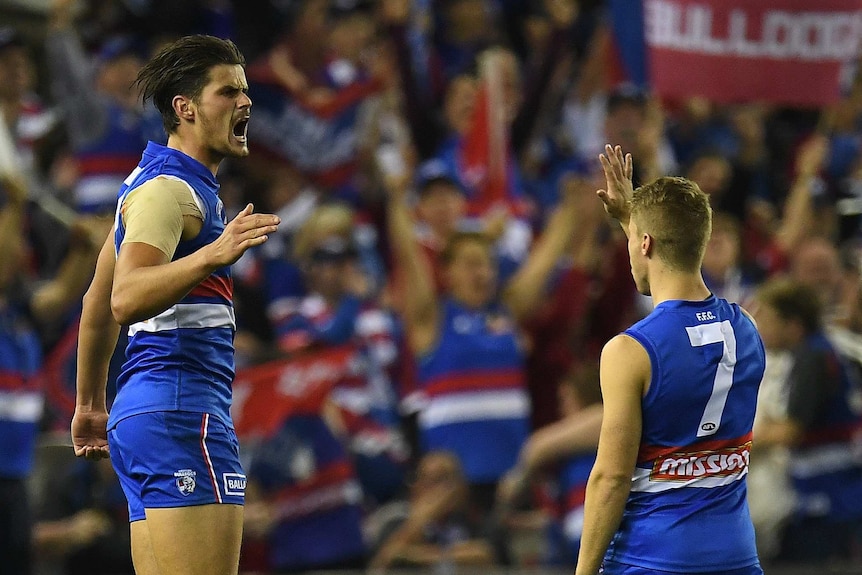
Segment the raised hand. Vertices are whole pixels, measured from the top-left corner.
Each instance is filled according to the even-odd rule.
[[[275,214],[253,214],[253,204],[248,204],[225,228],[218,239],[204,248],[209,251],[208,259],[216,267],[220,267],[230,265],[236,262],[247,249],[262,244],[268,239],[268,234],[276,232],[280,219]]]
[[[605,147],[605,153],[598,156],[606,178],[606,189],[598,189],[597,194],[604,204],[605,209],[609,215],[620,221],[623,225],[627,225],[630,215],[630,203],[633,192],[632,176],[633,168],[631,153],[624,155],[620,146],[613,147],[609,143]]]
[[[825,162],[829,152],[829,141],[826,136],[818,134],[813,136],[803,143],[798,152],[796,158],[796,166],[797,174],[801,177],[809,177],[816,176],[821,170]]]
[[[92,460],[96,460],[109,457],[109,451],[107,439],[107,429],[108,413],[104,408],[98,409],[88,409],[77,407],[72,419],[71,426],[72,445],[76,456]]]

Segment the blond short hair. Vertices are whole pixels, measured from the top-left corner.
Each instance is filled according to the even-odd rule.
[[[634,191],[631,201],[631,216],[634,220],[639,232],[648,233],[655,241],[655,254],[671,268],[679,271],[694,272],[700,269],[707,243],[711,235],[712,223],[712,212],[708,197],[694,181],[680,177],[661,177],[651,182],[639,187]]]

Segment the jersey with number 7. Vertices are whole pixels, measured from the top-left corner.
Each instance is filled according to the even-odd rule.
[[[649,389],[642,401],[643,414],[641,443],[631,489],[621,525],[607,552],[606,560],[649,568],[684,573],[713,572],[747,567],[758,562],[753,528],[747,504],[745,479],[747,475],[757,394],[766,363],[763,345],[752,320],[736,305],[712,296],[700,302],[671,300],[660,303],[650,315],[624,332],[640,343],[649,355],[652,373]]]

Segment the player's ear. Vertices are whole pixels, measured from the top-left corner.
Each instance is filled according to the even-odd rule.
[[[180,120],[193,121],[195,116],[194,108],[190,99],[181,95],[175,95],[172,101],[172,105],[175,113]]]
[[[649,234],[645,233],[642,235],[641,248],[642,255],[646,256],[650,256],[654,245],[654,240]]]

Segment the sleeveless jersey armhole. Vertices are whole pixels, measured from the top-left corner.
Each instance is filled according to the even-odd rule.
[[[639,332],[632,330],[626,330],[623,333],[638,342],[644,348],[648,355],[650,362],[650,378],[649,387],[646,394],[642,397],[642,403],[647,404],[657,392],[657,384],[660,380],[660,374],[661,368],[658,356],[652,343],[647,337]]]

